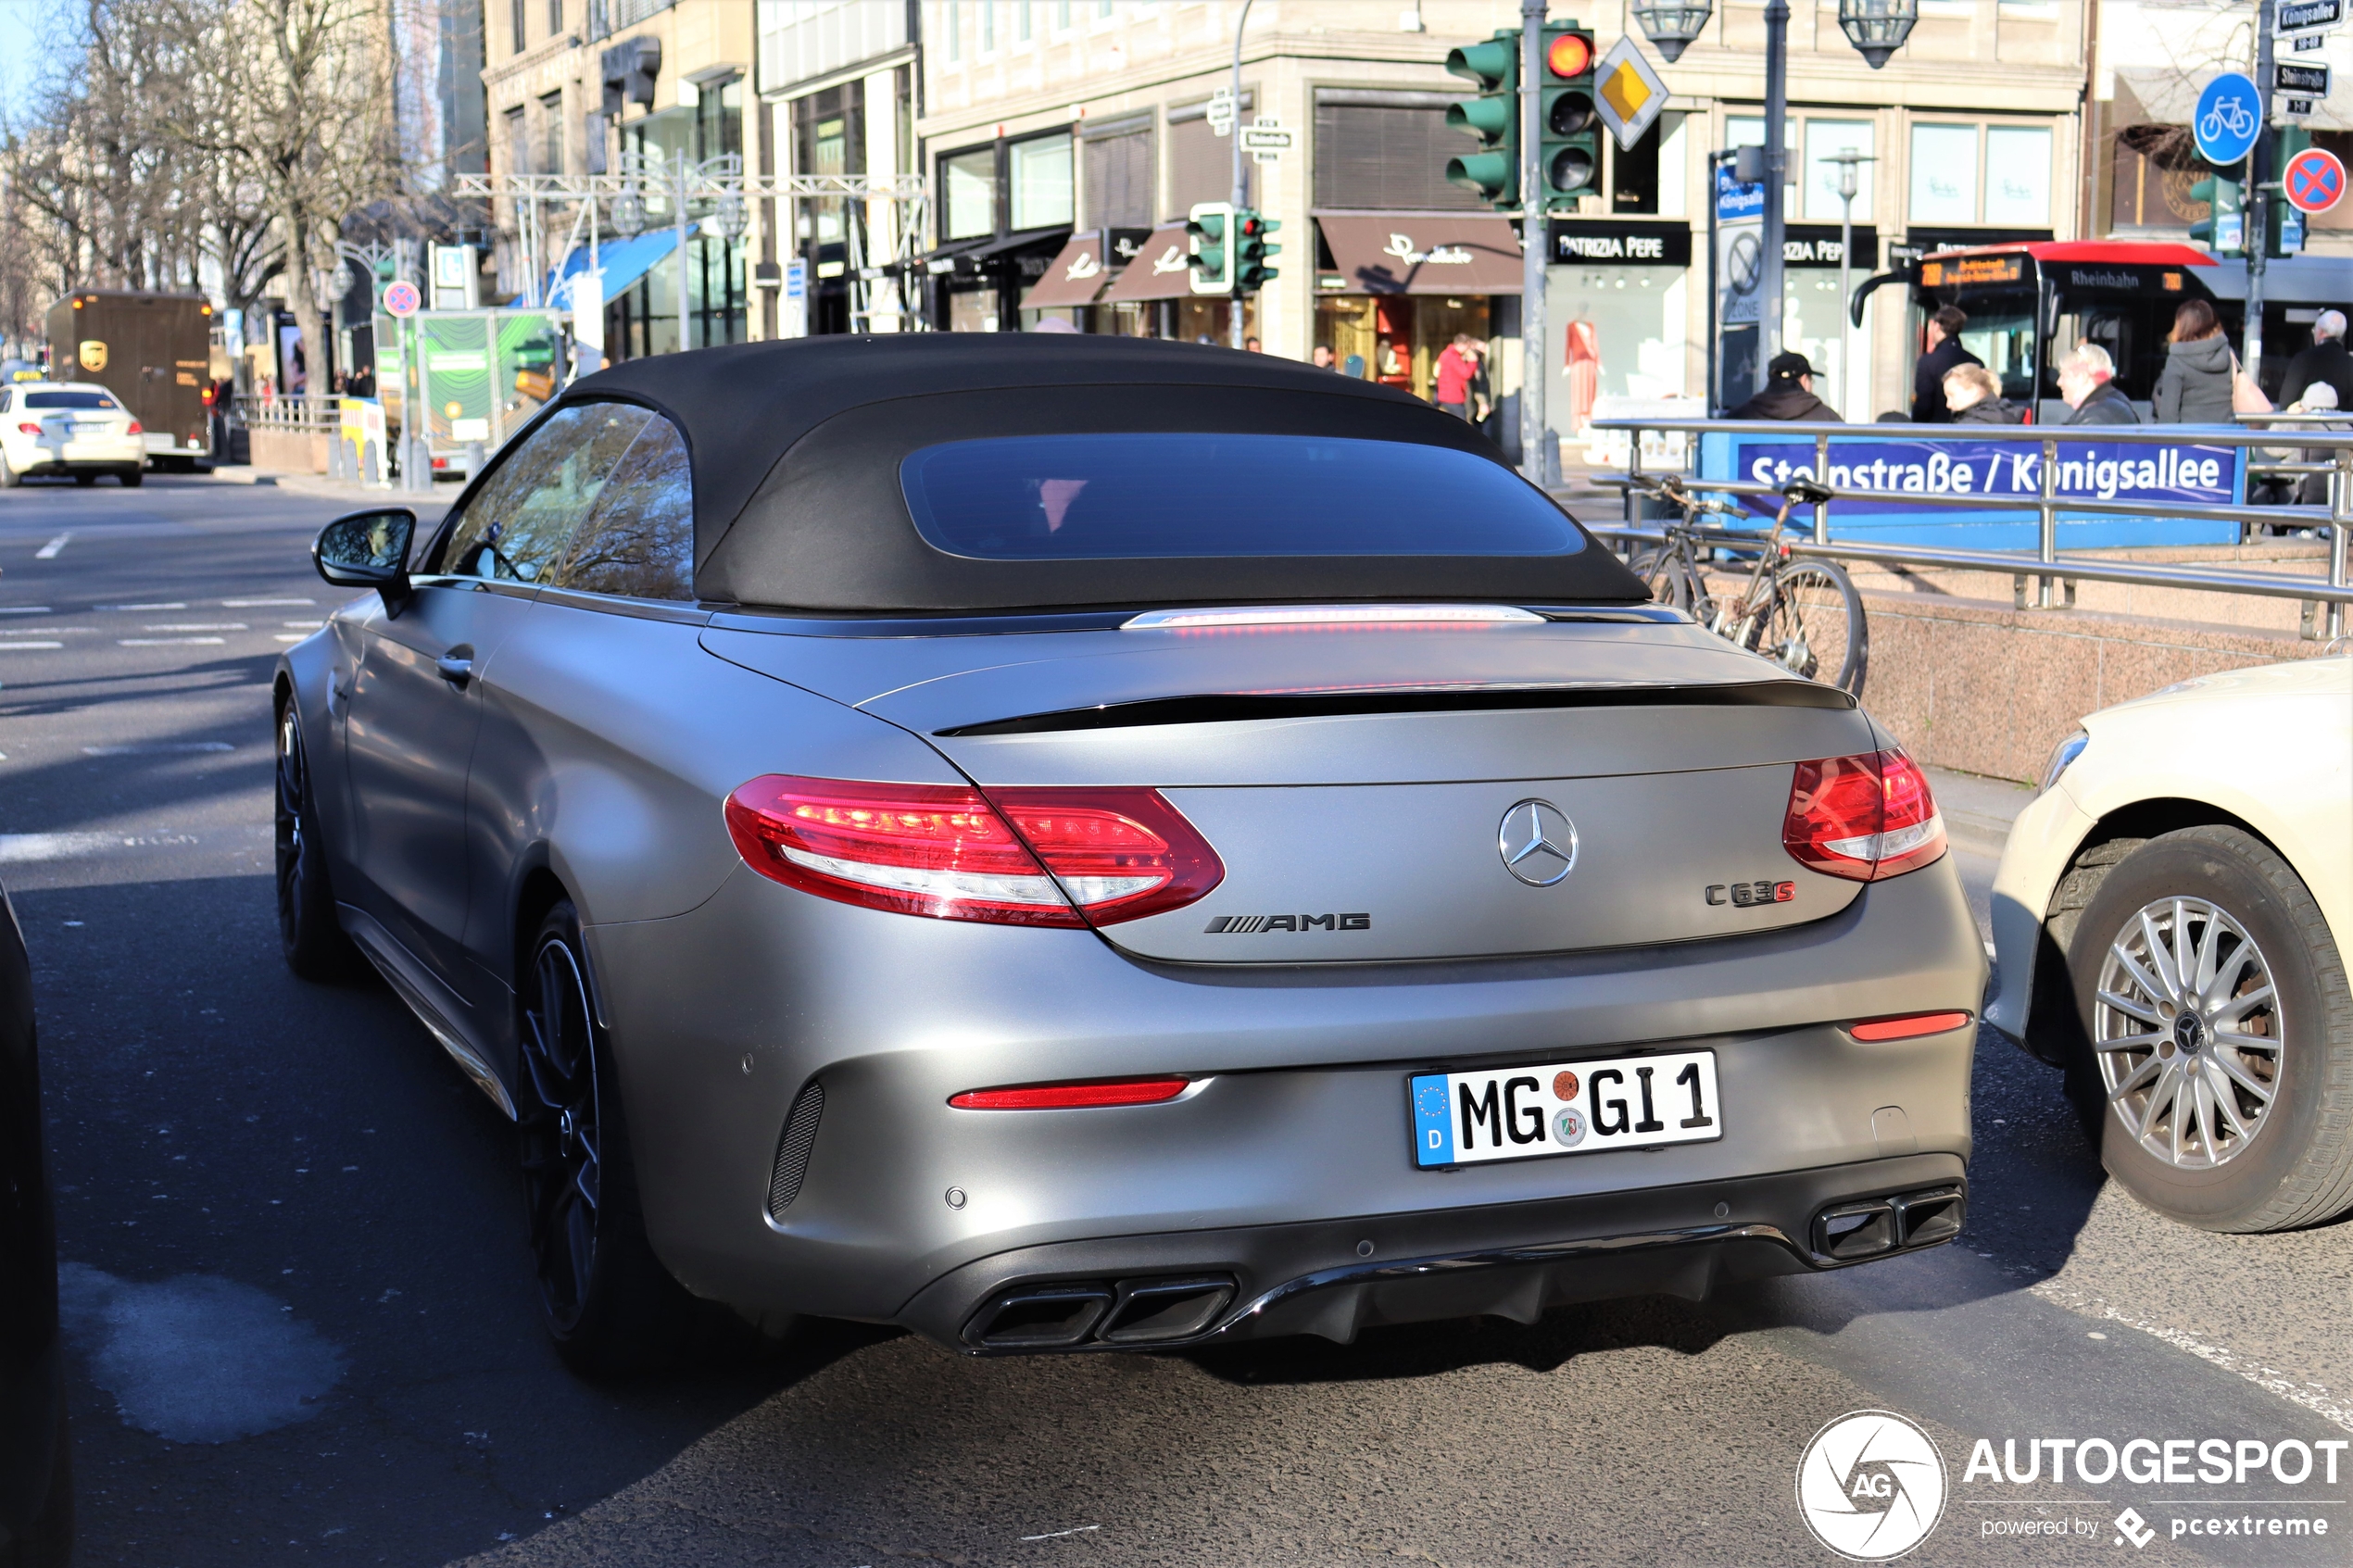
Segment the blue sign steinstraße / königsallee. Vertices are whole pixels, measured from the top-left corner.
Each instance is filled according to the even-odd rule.
[[[2195,110],[2193,128],[2196,150],[2202,158],[2219,168],[2244,161],[2254,145],[2263,120],[2263,101],[2253,81],[2241,72],[2224,72],[2212,79],[2201,93]]]

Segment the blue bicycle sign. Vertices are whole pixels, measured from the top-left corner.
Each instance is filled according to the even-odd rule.
[[[2254,82],[2243,73],[2226,72],[2209,81],[2198,98],[2193,126],[2196,151],[2208,163],[2219,167],[2235,164],[2247,157],[2260,129],[2262,117],[2261,98]]]

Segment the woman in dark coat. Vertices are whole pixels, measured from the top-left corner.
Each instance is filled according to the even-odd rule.
[[[2204,300],[2185,300],[2177,310],[2173,330],[2169,339],[2167,359],[2158,380],[2153,399],[2155,421],[2164,423],[2231,423],[2233,417],[2233,387],[2237,365],[2212,306]]]

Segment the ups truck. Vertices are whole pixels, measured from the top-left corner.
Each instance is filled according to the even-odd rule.
[[[151,468],[192,470],[214,461],[208,395],[210,383],[212,307],[202,295],[83,289],[63,297],[51,307],[46,319],[51,380],[97,383],[116,395],[142,426]]]

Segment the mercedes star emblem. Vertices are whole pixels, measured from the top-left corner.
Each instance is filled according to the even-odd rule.
[[[1539,799],[1525,799],[1511,807],[1502,818],[1497,845],[1505,867],[1515,878],[1530,886],[1546,887],[1561,883],[1573,870],[1579,847],[1576,829],[1567,817],[1552,803]]]

